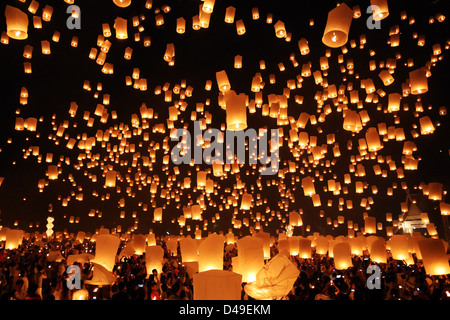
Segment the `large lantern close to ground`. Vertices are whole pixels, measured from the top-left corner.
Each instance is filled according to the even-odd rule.
[[[95,240],[96,244],[95,253],[95,257],[94,262],[101,265],[107,269],[107,270],[112,272],[115,264],[115,260],[119,246],[120,242],[120,238],[114,235],[108,234],[98,234]]]
[[[404,260],[408,259],[409,255],[409,253],[412,249],[412,243],[410,240],[410,236],[406,235],[395,235],[388,241],[393,260],[394,259],[397,260]]]
[[[445,275],[450,274],[449,260],[443,243],[441,239],[424,239],[418,241],[418,245],[420,249],[425,270],[427,274],[436,275]]]
[[[223,270],[223,257],[225,237],[213,234],[207,237],[199,246],[199,256],[198,260],[199,264],[199,272],[202,272],[215,269],[218,270]]]
[[[140,255],[141,255],[145,252],[146,246],[146,236],[141,234],[138,234],[137,236],[136,234],[132,240],[132,244],[135,250],[135,254]]]
[[[256,280],[256,275],[259,271],[264,265],[264,260],[263,241],[261,238],[257,238],[249,236],[237,240],[237,244],[239,261],[240,269],[240,274],[242,274],[242,282],[252,282]]]
[[[298,248],[299,248],[298,252],[299,258],[306,259],[310,259],[311,257],[311,252],[312,248],[311,245],[311,241],[310,239],[300,238],[298,241]]]
[[[245,285],[244,289],[247,294],[251,297],[258,300],[280,299],[286,296],[291,291],[294,284],[298,277],[300,272],[296,266],[282,253],[279,253],[268,262],[258,273],[256,277],[256,281]]]
[[[9,229],[6,232],[6,237],[5,248],[9,250],[13,250],[18,248],[21,242],[21,239],[23,235],[23,230]]]
[[[145,260],[146,258],[146,265],[147,273],[148,277],[152,272],[153,269],[156,269],[159,275],[162,271],[163,261],[164,251],[162,247],[160,246],[148,246],[146,249]]]
[[[202,272],[193,275],[194,300],[241,300],[241,287],[242,277],[241,275],[230,271],[220,270],[210,270]]]
[[[198,244],[197,240],[190,238],[184,238],[179,241],[182,261],[183,263],[187,262],[191,262],[198,261]]]
[[[370,257],[372,261],[379,263],[386,263],[387,261],[386,249],[385,240],[383,239],[379,239],[374,241],[371,245],[370,252]]]
[[[344,270],[352,266],[353,266],[351,258],[351,253],[350,246],[348,242],[340,242],[336,244],[335,244],[333,248],[333,255],[335,268],[339,270]]]

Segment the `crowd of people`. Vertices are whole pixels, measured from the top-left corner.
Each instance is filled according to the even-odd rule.
[[[312,259],[302,259],[297,256],[290,256],[291,262],[296,265],[300,273],[291,290],[283,299],[290,300],[450,300],[450,279],[446,276],[432,276],[427,274],[419,261],[412,265],[408,265],[403,262],[389,258],[386,264],[377,264],[381,272],[379,287],[369,288],[367,279],[372,273],[367,273],[367,269],[372,263],[368,255],[353,256],[353,267],[343,270],[335,270],[333,263],[333,259],[325,255],[318,255],[313,252]],[[84,252],[95,252],[95,243],[87,241],[76,244],[72,240],[50,241],[39,245],[30,240],[24,240],[18,249],[11,250],[0,248],[0,300],[72,300],[75,290],[68,285],[67,256]],[[193,278],[183,265],[180,253],[173,255],[167,250],[164,241],[160,240],[158,244],[164,248],[164,263],[161,274],[155,268],[148,276],[144,255],[124,256],[117,260],[113,272],[117,279],[114,284],[105,286],[95,286],[84,283],[93,277],[92,264],[88,262],[77,263],[81,271],[81,283],[86,299],[93,300],[193,300]],[[224,270],[232,270],[232,257],[237,256],[237,247],[224,251]],[[56,249],[61,253],[63,258],[49,262],[49,252]],[[246,293],[243,285],[241,300],[253,300]],[[271,247],[271,257],[278,253],[275,245]]]

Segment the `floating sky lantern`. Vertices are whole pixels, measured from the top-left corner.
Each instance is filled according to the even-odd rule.
[[[353,17],[353,10],[344,3],[331,10],[328,14],[327,22],[323,36],[322,41],[324,44],[330,47],[335,48],[341,47],[347,43],[349,30]]]
[[[19,9],[11,6],[7,4],[5,8],[5,13],[7,29],[7,34],[10,38],[19,40],[23,40],[28,38],[28,23],[29,23],[27,14],[23,12]]]

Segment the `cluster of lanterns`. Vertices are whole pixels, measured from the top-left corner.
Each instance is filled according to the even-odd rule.
[[[278,73],[266,74],[266,60],[259,61],[259,70],[252,76],[247,88],[235,89],[225,67],[218,68],[213,79],[207,79],[204,90],[193,88],[186,79],[174,84],[167,82],[154,88],[154,96],[163,96],[161,105],[168,104],[168,118],[161,119],[160,106],[150,108],[143,101],[127,123],[110,106],[115,97],[115,92],[105,92],[102,82],[84,81],[82,88],[97,100],[94,113],[79,107],[74,97],[70,103],[67,119],[51,119],[52,133],[48,139],[56,145],[65,145],[67,151],[78,151],[76,161],[62,154],[42,154],[37,145],[24,150],[24,158],[32,156],[47,165],[46,175],[37,184],[41,193],[48,185],[64,179],[72,184],[74,190],[68,195],[58,195],[61,207],[68,207],[73,200],[89,201],[78,176],[87,176],[92,185],[100,185],[101,191],[93,191],[90,197],[108,201],[113,193],[120,197],[117,206],[121,212],[119,219],[124,219],[128,200],[136,197],[136,192],[145,193],[150,200],[139,202],[140,212],[133,211],[134,225],[124,232],[129,234],[138,229],[139,214],[151,211],[154,224],[169,219],[180,226],[180,234],[193,231],[196,238],[225,216],[224,212],[231,211],[230,222],[236,230],[248,226],[252,235],[276,220],[282,223],[278,231],[287,225],[298,227],[308,220],[295,193],[301,190],[303,196],[329,225],[337,228],[347,222],[349,237],[360,230],[367,236],[385,230],[388,237],[398,221],[391,218],[383,223],[368,214],[381,193],[392,197],[395,189],[407,190],[413,187],[404,181],[408,172],[417,170],[419,161],[415,139],[432,134],[440,124],[431,113],[425,115],[421,97],[429,91],[428,79],[443,56],[440,43],[433,44],[432,55],[423,66],[414,66],[414,61],[398,53],[387,59],[376,59],[375,49],[368,49],[372,61],[361,61],[348,57],[358,46],[355,40],[349,38],[353,21],[361,16],[359,7],[350,8],[343,2],[328,13],[322,39],[324,54],[320,53],[312,40],[302,36],[294,46],[305,62],[301,66],[293,52],[289,59],[297,75],[276,89]],[[247,129],[250,118],[265,117],[280,130],[279,145],[289,149],[289,161],[281,160],[281,168],[273,179],[262,179],[256,165],[231,164],[218,162],[204,169],[192,162],[188,172],[170,163],[170,138],[178,125],[189,129],[189,121],[200,121],[204,131],[211,127],[212,119],[220,118],[223,109],[226,113],[220,130],[241,131]],[[114,77],[114,65],[124,61],[115,61],[111,51],[116,51],[117,43],[128,44],[120,56],[126,61],[134,61],[136,48],[131,41],[150,46],[151,42],[143,23],[145,15],[131,17],[112,17],[110,22],[101,23],[101,32],[84,57],[101,66],[100,73]],[[25,42],[34,32],[29,29],[29,14],[36,20],[38,8],[42,8],[42,20],[49,22],[54,14],[52,6],[41,6],[33,0],[26,13],[16,6],[6,5],[5,13],[7,30],[2,36],[2,44],[8,44],[9,38],[24,41],[24,74],[32,74],[33,47]],[[255,270],[263,267],[266,254],[254,251],[254,247],[263,247],[263,239],[249,237],[236,242],[241,254],[235,266],[254,266]],[[435,181],[417,186],[432,201],[439,201],[441,215],[450,215],[449,204],[444,202],[445,186]],[[214,1],[204,0],[193,20],[192,30],[209,29],[210,16],[219,10]],[[39,127],[45,123],[43,118],[21,116],[18,110],[14,129],[39,136]],[[266,24],[273,24],[275,40],[284,39],[287,46],[295,37],[284,22],[268,14]],[[150,89],[139,67],[132,67],[125,80],[125,85],[141,91]],[[235,18],[236,8],[229,6],[224,13],[224,23],[236,25],[237,37],[247,34],[244,20]],[[316,115],[303,105],[305,97],[300,94],[303,84],[311,80],[318,90],[311,95],[317,108]],[[147,0],[144,8],[155,12],[155,26],[168,24],[164,17],[172,12],[169,5],[153,8],[152,0]],[[373,19],[379,21],[391,16],[386,0],[372,0]],[[389,33],[388,45],[397,49],[399,39],[408,36],[407,27],[395,25]],[[170,67],[175,67],[175,52],[180,53],[176,41],[166,43],[162,58]],[[291,240],[281,245],[292,245],[290,251],[309,257],[307,248],[311,247],[311,239],[302,239],[297,243]],[[258,191],[267,186],[275,189],[279,197],[278,208],[274,209]],[[343,257],[342,266],[348,265],[351,246],[347,241],[335,246],[335,257]],[[337,113],[342,120],[342,128],[325,132],[320,126]],[[91,208],[86,217],[64,216],[71,224],[96,216],[102,218],[101,209]],[[365,178],[373,172],[376,178],[392,178],[391,185],[385,190]],[[224,238],[206,241],[198,248],[199,252],[222,246]],[[401,155],[386,155],[381,152],[390,141],[401,147]],[[187,34],[186,17],[177,17],[174,31],[181,35]],[[409,111],[417,120],[409,128],[400,121],[400,113]],[[236,70],[242,69],[245,55],[233,55],[233,65]],[[50,40],[41,40],[41,54],[52,55]],[[335,66],[343,73],[340,82],[327,77]],[[366,211],[362,217],[349,218],[357,203]],[[132,4],[132,0],[112,0],[116,6],[125,10]],[[249,274],[242,268],[243,282],[256,281],[256,273]],[[26,105],[29,94],[24,86],[20,92],[20,105]],[[364,51],[370,44],[362,33],[359,40],[359,49]],[[197,97],[214,92],[214,79],[218,90],[212,102],[210,98],[203,100]],[[104,239],[96,245],[118,245],[116,238]],[[224,179],[235,179],[234,188],[226,188],[220,184]],[[134,239],[140,253],[153,249],[143,247],[143,239]],[[199,258],[199,272],[208,271],[211,266]],[[349,168],[342,176],[333,170],[337,165]],[[398,70],[403,60],[408,77],[403,78]],[[280,74],[291,69],[281,62],[277,64]],[[436,236],[434,224],[427,222],[429,235]],[[253,8],[252,20],[261,19],[258,8]],[[86,132],[98,123],[99,128],[93,137]],[[98,263],[110,270],[111,262],[96,259]],[[196,141],[206,149],[212,142],[202,139]],[[425,46],[424,37],[415,33],[420,47]],[[361,79],[359,72],[370,69],[367,79]],[[166,179],[155,173],[157,166],[161,166]],[[52,41],[58,43],[60,34],[56,29]],[[438,23],[444,22],[445,16],[438,13],[436,19]],[[441,106],[438,116],[446,116],[446,108]],[[72,38],[71,47],[78,47],[78,38]],[[245,183],[248,177],[255,177],[255,184]],[[359,227],[353,220],[361,220],[365,227]],[[150,256],[160,256],[161,252],[151,251]],[[296,108],[301,110],[297,118],[292,110]],[[385,121],[375,122],[375,117],[384,117]],[[397,17],[406,21],[406,12]],[[48,224],[48,237],[54,232]],[[82,130],[76,135],[69,128]],[[153,267],[159,258],[148,262]],[[344,153],[350,155],[344,165]],[[173,210],[179,214],[167,218]],[[414,25],[414,19],[410,17],[409,26]],[[416,104],[412,112],[408,103]],[[49,212],[53,210],[55,204],[49,204]],[[183,242],[182,248],[189,247],[188,242]],[[112,37],[111,24],[117,37]],[[213,215],[206,215],[207,210],[214,211]],[[121,224],[114,231],[122,232]],[[450,45],[442,43],[446,51]],[[360,203],[354,195],[361,195]]]

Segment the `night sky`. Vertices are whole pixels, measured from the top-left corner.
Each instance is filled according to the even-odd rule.
[[[180,96],[173,94],[173,102],[164,102],[164,94],[154,95],[154,88],[170,82],[170,90],[183,80],[194,89],[192,97],[186,97],[187,108],[173,125],[181,129],[185,121],[192,130],[191,113],[199,103],[211,102],[203,108],[213,116],[209,127],[219,129],[226,121],[226,111],[219,106],[216,72],[226,70],[233,91],[256,98],[251,89],[252,78],[259,72],[264,80],[263,101],[267,103],[269,94],[282,95],[287,80],[297,78],[303,64],[311,62],[311,71],[320,70],[319,60],[328,49],[321,41],[329,11],[335,7],[337,1],[216,1],[208,29],[192,30],[192,17],[198,14],[200,1],[153,1],[153,9],[145,9],[145,0],[136,0],[127,8],[119,8],[110,0],[75,0],[81,11],[81,30],[69,30],[66,26],[68,4],[62,1],[40,0],[39,16],[46,3],[54,8],[51,22],[43,22],[43,29],[33,29],[32,14],[27,11],[30,2],[7,0],[0,3],[0,29],[6,31],[5,6],[9,4],[27,12],[30,21],[27,40],[9,39],[9,45],[0,44],[1,96],[0,139],[0,177],[6,178],[0,188],[0,225],[11,227],[17,219],[18,227],[28,232],[44,232],[47,216],[55,216],[55,230],[95,232],[99,227],[113,228],[120,224],[124,233],[135,225],[134,211],[139,222],[134,233],[147,233],[151,229],[160,234],[179,234],[180,228],[176,220],[183,212],[182,206],[195,203],[203,191],[183,190],[178,204],[173,199],[165,206],[162,223],[153,223],[153,205],[159,207],[168,203],[160,197],[161,189],[174,174],[172,163],[166,169],[162,162],[165,150],[157,150],[152,170],[143,166],[140,157],[135,168],[131,166],[133,152],[120,155],[119,159],[129,163],[121,166],[107,158],[109,154],[99,141],[90,153],[99,155],[98,165],[88,168],[89,159],[83,160],[84,166],[77,170],[78,156],[87,152],[77,148],[67,149],[65,136],[79,140],[84,133],[89,137],[123,123],[132,129],[131,118],[144,103],[158,114],[158,119],[147,119],[150,141],[143,141],[141,134],[128,139],[142,156],[149,156],[153,140],[161,146],[170,133],[151,133],[154,124],[167,123],[168,110]],[[338,88],[351,82],[364,102],[366,91],[360,88],[360,79],[372,78],[376,87],[388,93],[402,93],[402,83],[408,79],[410,71],[424,66],[431,59],[433,45],[440,43],[442,50],[428,80],[428,92],[420,96],[410,95],[401,99],[402,111],[396,113],[400,120],[396,125],[394,114],[382,111],[387,108],[387,96],[378,98],[383,110],[378,111],[376,103],[362,103],[371,118],[357,135],[344,130],[342,112],[338,112],[330,99],[323,102],[333,108],[324,123],[305,126],[309,136],[317,136],[319,146],[327,143],[326,135],[334,133],[342,155],[335,159],[330,144],[324,157],[316,167],[309,165],[302,174],[299,170],[310,156],[305,149],[299,161],[293,157],[286,140],[281,150],[280,170],[286,168],[288,160],[297,162],[297,172],[261,178],[261,191],[256,184],[258,176],[248,164],[241,167],[239,176],[255,199],[258,192],[267,202],[248,211],[239,210],[235,219],[249,218],[251,228],[257,212],[265,216],[267,224],[262,228],[270,233],[284,232],[289,212],[303,210],[303,225],[310,225],[311,232],[334,235],[347,234],[347,219],[364,227],[363,212],[373,216],[386,227],[385,214],[391,212],[395,220],[400,213],[400,203],[407,199],[401,183],[406,182],[410,193],[423,194],[418,188],[420,183],[441,182],[447,191],[450,182],[449,157],[450,124],[447,116],[439,115],[439,107],[447,106],[449,77],[448,43],[448,6],[445,1],[390,1],[389,6],[390,15],[381,22],[381,29],[368,30],[366,25],[368,1],[344,1],[350,7],[360,5],[362,16],[352,21],[343,65],[338,62],[341,48],[331,49],[327,81]],[[403,128],[407,139],[418,145],[413,157],[420,159],[418,170],[405,172],[405,179],[399,179],[386,163],[379,165],[389,173],[386,179],[375,175],[372,168],[376,160],[362,160],[367,176],[352,178],[352,184],[344,185],[344,174],[349,172],[350,157],[358,155],[358,139],[363,138],[368,127],[376,127],[379,122]],[[207,232],[227,231],[232,226],[233,206],[220,212],[220,220],[211,221],[229,195],[225,190],[228,186],[232,192],[237,176],[229,173],[223,180],[208,174],[220,187],[210,200],[205,196],[206,207],[202,218],[208,221]],[[315,84],[313,75],[303,78],[302,87],[290,91],[288,114],[296,120],[303,111],[319,117],[315,94],[324,88]],[[149,186],[129,185],[125,179],[117,182],[121,192],[114,188],[105,188],[101,162],[113,165],[123,178],[128,174],[133,181],[137,172],[161,179],[157,194],[151,197]],[[114,64],[114,75],[104,75],[99,65],[88,57],[91,48],[96,47],[103,23],[109,23],[112,33],[110,50],[105,61]],[[396,61],[393,84],[384,86],[377,74],[384,68],[369,71],[369,59],[380,63],[398,54],[402,57]],[[321,197],[321,207],[314,207],[311,198],[303,195],[301,179],[307,176],[314,177],[317,170],[324,177],[322,182],[316,177],[315,188]],[[443,236],[439,202],[425,198],[419,205]],[[247,113],[248,128],[277,128],[277,120],[261,114],[261,108],[256,108],[256,113]],[[401,167],[403,141],[385,141],[377,155],[389,156]],[[410,132],[423,116],[430,116],[436,128],[434,133],[413,138]],[[141,91],[125,85],[125,77],[132,74],[134,68],[139,68],[141,77],[147,79],[148,91]],[[181,189],[175,185],[190,174],[192,188],[196,185],[196,166],[182,165],[171,191],[179,193]],[[236,35],[236,25],[223,22],[227,6],[236,7],[235,21],[243,19],[246,29],[245,35]],[[15,130],[16,117],[42,119],[35,132]],[[116,40],[113,24],[117,16],[128,19],[128,40]],[[103,94],[110,94],[111,102],[106,107],[110,115],[105,124],[94,114],[97,104],[102,103]],[[53,153],[53,165],[60,163],[61,173],[57,180],[48,180],[46,153]],[[338,195],[322,190],[332,176],[349,190]],[[274,24],[282,20],[293,39],[289,42],[275,37]],[[133,41],[137,28],[131,25],[132,16],[145,16],[140,42]],[[175,44],[175,66],[169,66],[163,59],[167,42]],[[391,26],[400,27],[400,46],[392,47],[387,43]],[[155,26],[155,9],[170,5],[171,11],[164,14],[164,26]],[[336,228],[326,224],[326,218],[336,219],[338,215],[346,216],[346,223]],[[301,56],[297,45],[300,38],[308,39],[310,54]],[[186,220],[192,231],[182,228],[184,234],[193,234],[196,225],[203,229],[203,221]],[[353,209],[337,209],[340,197],[353,200]],[[180,35],[174,30],[179,17],[186,19],[186,32]],[[24,155],[31,146],[38,146],[42,161],[31,155],[24,159]],[[354,74],[342,73],[340,69],[351,58],[354,62]],[[20,89],[27,87],[29,97],[26,106],[19,103]],[[41,54],[41,40],[49,40],[52,55]],[[368,183],[363,194],[355,194],[354,181]],[[22,55],[26,44],[34,47],[32,60],[25,59]],[[360,206],[361,198],[372,197],[374,201],[369,210]],[[69,125],[62,137],[56,137],[56,130],[66,120]],[[413,25],[399,17],[403,10],[416,19]],[[418,46],[413,32],[426,36],[425,46]],[[95,119],[91,128],[82,117],[86,110]],[[235,55],[243,56],[243,68],[234,69]],[[74,119],[68,112],[72,100],[79,106]],[[439,12],[447,17],[444,22],[428,23]],[[415,103],[420,97],[424,111],[415,116]],[[23,62],[32,62],[32,74],[24,74]],[[125,47],[133,48],[132,60],[124,60]],[[42,193],[38,191],[38,182],[42,178],[49,182]],[[359,48],[360,34],[366,34],[367,42],[363,49]],[[246,235],[251,229],[243,225],[235,234]],[[397,183],[393,196],[386,196],[386,189]],[[261,18],[253,20],[251,11],[256,6]],[[146,35],[151,37],[151,45],[145,48],[142,41]],[[58,44],[51,40],[56,29],[61,35]],[[84,80],[89,80],[93,91],[83,90]],[[73,35],[79,39],[77,48],[70,46]],[[295,102],[295,95],[304,96],[303,105]],[[324,161],[336,159],[336,164],[327,168]],[[414,67],[404,66],[409,57],[414,60]],[[265,60],[266,70],[259,70],[259,60]],[[275,74],[276,84],[269,84],[269,74]],[[206,80],[212,80],[212,90],[205,90]],[[69,216],[79,217],[79,223],[69,223]],[[294,67],[290,59],[291,52],[300,66]],[[102,91],[94,98],[98,82],[102,84]],[[285,138],[289,136],[290,125],[283,126]],[[273,13],[273,24],[266,23],[266,16]],[[120,145],[119,140],[110,137],[110,145]],[[371,185],[378,186],[378,194],[372,195]],[[281,72],[277,66],[281,61],[287,70]],[[62,206],[62,199],[70,197],[67,207]],[[281,201],[289,202],[288,210],[280,206]],[[348,103],[349,109],[360,111],[355,104]],[[74,196],[83,192],[83,201],[76,200]],[[98,176],[95,183],[88,177],[89,173]],[[347,150],[348,140],[353,141],[353,150]],[[117,206],[121,198],[125,198],[125,207]],[[97,210],[94,218],[88,216],[91,209]],[[350,40],[356,40],[357,46],[351,49]],[[207,170],[211,166],[199,165],[199,170]],[[284,223],[277,218],[277,212],[286,219]],[[110,117],[113,110],[117,112],[117,120]],[[125,211],[125,219],[119,219],[120,211]],[[333,200],[332,207],[326,206],[329,199]],[[368,54],[371,49],[377,53],[372,57]],[[295,229],[295,234],[301,234],[301,227]],[[148,211],[143,211],[143,204],[148,204]],[[289,191],[293,198],[282,196]],[[405,104],[409,104],[409,110],[402,110]],[[169,141],[170,149],[177,143]],[[448,195],[443,197],[444,202],[449,202]],[[109,193],[110,199],[100,200]],[[386,235],[384,229],[376,235]],[[275,182],[267,187],[267,180]],[[131,188],[131,197],[125,190]],[[324,218],[318,215],[324,209]],[[70,174],[76,185],[69,181]]]

